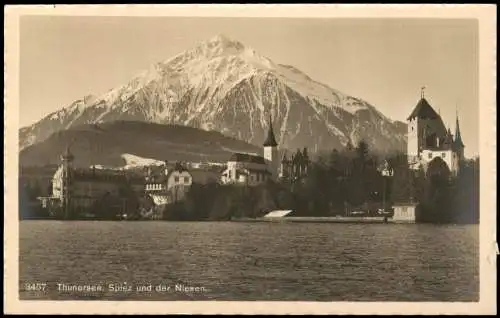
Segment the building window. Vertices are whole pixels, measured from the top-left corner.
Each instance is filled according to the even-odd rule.
[[[228,178],[231,179],[231,172],[229,169],[228,174]]]
[[[428,156],[429,159],[432,159],[432,153],[429,153]]]
[[[189,177],[184,177],[184,183],[189,183]]]
[[[446,157],[446,153],[443,152],[442,154],[442,158],[445,158]]]
[[[174,178],[175,183],[179,183],[179,177],[177,176],[175,177]]]

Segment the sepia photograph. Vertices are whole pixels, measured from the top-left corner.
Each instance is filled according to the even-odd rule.
[[[467,13],[467,5],[456,16],[440,9],[436,14],[406,17],[403,5],[396,17],[375,13],[356,17],[361,8],[350,8],[351,16],[334,13],[342,8],[329,7],[332,16],[295,15],[265,15],[280,9],[261,9],[263,14],[235,14],[203,15],[191,4],[173,15],[175,6],[141,6],[119,9],[107,4],[90,10],[50,7],[15,14],[15,32],[5,26],[4,33],[11,32],[7,54],[6,83],[15,89],[5,91],[6,119],[4,180],[6,185],[5,228],[14,229],[7,258],[12,259],[9,293],[22,313],[23,301],[42,306],[53,303],[67,305],[58,312],[75,312],[112,301],[117,307],[145,313],[149,305],[170,313],[163,302],[180,304],[175,311],[185,313],[211,302],[210,313],[226,312],[211,301],[246,303],[244,312],[271,312],[276,302],[284,313],[293,313],[291,305],[306,302],[309,307],[331,305],[322,312],[381,313],[379,309],[362,309],[364,302],[401,304],[384,312],[407,313],[406,301],[433,314],[472,310],[476,313],[496,314],[496,255],[490,251],[496,234],[492,175],[496,173],[495,82],[493,45],[484,50],[484,23],[494,24],[487,40],[496,45],[494,6],[471,6],[470,12],[488,13],[485,19]],[[426,303],[442,304],[442,310],[427,307]],[[121,307],[138,301],[142,306]]]

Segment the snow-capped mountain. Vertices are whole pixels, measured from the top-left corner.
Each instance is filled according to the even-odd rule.
[[[355,144],[362,138],[375,149],[382,150],[405,149],[405,124],[390,120],[365,101],[342,93],[316,81],[292,66],[277,64],[254,50],[224,36],[218,35],[164,62],[155,64],[123,86],[113,89],[101,96],[87,96],[58,111],[50,114],[33,125],[20,130],[20,149],[45,139],[53,133],[80,124],[108,122],[118,120],[129,120],[184,125],[207,130],[213,130],[258,145],[264,141],[270,116],[280,148],[293,149],[307,147],[314,151],[341,147],[350,142]]]

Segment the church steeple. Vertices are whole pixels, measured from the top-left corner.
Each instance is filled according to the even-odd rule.
[[[70,146],[68,145],[65,150],[65,151],[61,156],[61,160],[64,162],[72,162],[74,159],[74,157],[70,150]]]
[[[269,116],[269,127],[267,137],[263,145],[264,159],[268,162],[270,171],[273,178],[278,177],[279,173],[280,160],[278,157],[278,151],[277,147],[278,145],[275,138],[272,126],[271,116]]]
[[[271,114],[269,117],[269,128],[268,132],[267,137],[263,145],[265,147],[277,147],[277,143],[274,134],[272,125]]]
[[[457,112],[456,119],[456,123],[455,140],[455,146],[457,147],[464,148],[464,145],[462,140],[461,135],[459,124],[458,114]]]

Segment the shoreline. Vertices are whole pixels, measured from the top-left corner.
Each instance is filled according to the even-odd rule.
[[[272,218],[274,217],[248,218],[234,218],[230,220],[233,222],[270,222],[283,223],[283,222],[290,223],[288,222],[297,223],[396,223],[390,218],[385,219],[384,217],[350,217],[340,216],[338,217],[280,217]]]
[[[392,217],[388,217],[386,222],[383,217],[350,217],[340,216],[338,217],[281,217],[239,218],[235,218],[220,220],[156,220],[144,219],[130,220],[108,219],[94,219],[90,218],[72,219],[63,219],[42,217],[24,218],[20,218],[18,222],[25,221],[43,221],[78,222],[85,221],[92,222],[178,222],[198,222],[202,223],[211,222],[260,223],[332,223],[355,224],[432,224],[439,225],[446,224],[469,225],[476,225],[480,223],[468,222],[436,222],[393,219]]]

